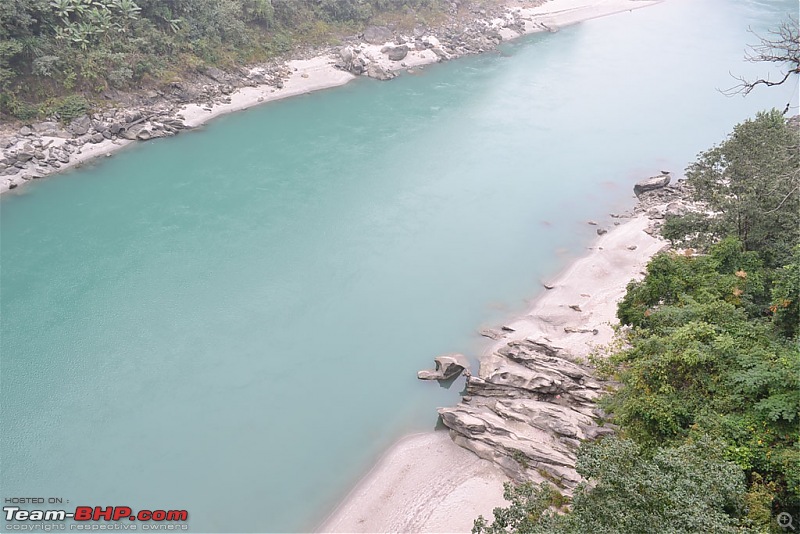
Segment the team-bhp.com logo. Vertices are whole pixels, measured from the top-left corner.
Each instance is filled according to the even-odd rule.
[[[132,508],[127,506],[115,506],[101,507],[79,506],[72,511],[62,509],[52,510],[24,510],[17,506],[4,506],[3,509],[6,522],[62,522],[68,520],[79,522],[97,522],[102,521],[111,522],[134,521],[163,524],[178,522],[186,522],[188,518],[188,510],[141,510],[135,513]],[[79,530],[83,530],[80,524],[73,526]]]

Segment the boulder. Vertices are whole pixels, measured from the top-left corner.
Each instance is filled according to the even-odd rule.
[[[135,125],[130,125],[120,130],[119,135],[125,139],[132,140],[136,140],[137,136],[144,127],[140,123]]]
[[[338,53],[339,57],[335,65],[340,68],[347,71],[352,71],[353,63],[355,56],[353,49],[350,47],[342,47]]]
[[[84,135],[88,133],[91,126],[91,121],[88,115],[84,115],[73,120],[67,128],[69,132],[76,136],[80,136]]]
[[[91,137],[91,142],[95,144],[102,142],[104,138],[103,134],[95,132]]]
[[[51,121],[43,121],[45,122],[36,123],[31,126],[34,132],[40,135],[49,136],[56,136],[59,132],[60,128],[57,122]]]
[[[437,57],[441,60],[446,60],[450,59],[450,58],[449,54],[440,47],[436,47],[432,48],[432,50]]]
[[[353,74],[359,75],[367,71],[367,62],[364,58],[360,57],[356,57],[353,61],[350,70]]]
[[[55,157],[58,162],[65,164],[69,162],[69,156],[67,152],[61,150],[55,151],[57,150],[51,150],[51,154]]]
[[[395,74],[387,70],[377,63],[372,63],[368,64],[367,70],[367,74],[369,77],[384,81],[389,80],[395,77]]]
[[[423,37],[422,41],[424,45],[428,48],[436,48],[440,47],[440,41],[434,36],[425,36],[427,37]]]
[[[32,151],[23,149],[16,154],[16,160],[19,162],[26,162],[31,160],[34,156],[34,152]]]
[[[19,135],[24,136],[29,136],[33,134],[33,130],[29,127],[27,126],[23,126],[19,131]]]
[[[403,46],[392,47],[387,50],[387,54],[388,58],[392,61],[401,61],[407,56],[409,49],[406,45],[401,45]]]
[[[688,212],[687,207],[683,204],[679,202],[670,202],[666,207],[666,212],[665,210],[666,215],[676,216],[680,216],[686,214],[687,210]]]
[[[423,370],[418,372],[418,378],[422,380],[436,380],[445,381],[453,379],[469,368],[469,363],[466,357],[461,354],[452,354],[439,356],[434,359],[436,366],[435,370]]]
[[[213,67],[209,67],[205,69],[205,75],[213,80],[223,84],[227,80],[227,76],[224,72],[217,68]]]
[[[393,39],[393,33],[389,28],[382,26],[369,26],[364,30],[363,37],[364,41],[371,44],[383,44]]]
[[[658,176],[647,178],[636,183],[634,187],[634,192],[638,198],[643,193],[664,188],[669,184],[671,179],[668,174],[663,174]]]

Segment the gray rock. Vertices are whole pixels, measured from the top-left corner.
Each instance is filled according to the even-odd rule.
[[[206,76],[220,83],[225,83],[227,80],[227,76],[224,72],[217,68],[213,67],[207,67],[205,71]]]
[[[467,358],[461,354],[440,355],[434,359],[436,366],[435,370],[423,370],[418,372],[418,378],[422,380],[436,380],[445,381],[453,379],[463,372],[468,371],[469,365]]]
[[[597,235],[603,235],[609,232],[608,231],[608,230],[604,228],[597,228],[596,231]]]
[[[673,216],[677,216],[684,215],[688,211],[686,206],[681,203],[677,202],[670,202],[666,207],[665,214]]]
[[[351,71],[355,57],[354,50],[350,47],[342,47],[339,51],[339,58],[337,62],[336,61],[336,66],[342,69],[347,71]]]
[[[136,140],[139,133],[145,127],[141,124],[134,124],[136,125],[131,125],[121,129],[119,135],[125,139],[132,140]]]
[[[46,121],[38,123],[32,125],[34,132],[40,135],[50,136],[54,136],[58,134],[60,129],[59,124],[53,121]]]
[[[394,36],[392,31],[388,28],[383,26],[369,26],[364,30],[363,37],[364,41],[371,44],[383,44],[389,41],[392,41]]]
[[[29,136],[33,134],[33,130],[30,127],[26,126],[22,126],[24,127],[20,128],[19,133],[22,136]]]
[[[16,158],[17,162],[26,162],[31,160],[34,156],[34,152],[30,150],[23,149],[16,154]]]
[[[400,61],[404,59],[407,55],[409,50],[405,44],[401,46],[393,47],[388,50],[387,53],[388,58],[392,61]]]
[[[502,338],[504,334],[503,333],[493,329],[484,329],[479,332],[481,336],[489,338],[495,340]]]
[[[104,139],[104,137],[102,133],[95,132],[91,137],[91,142],[95,144],[102,142]]]
[[[431,49],[440,60],[446,60],[450,59],[450,58],[449,54],[439,47],[435,47]]]
[[[45,155],[43,151],[41,150],[35,150],[33,153],[34,158],[35,158],[38,160],[43,160],[45,159]]]
[[[152,138],[153,136],[151,132],[148,129],[144,128],[137,133],[136,138],[136,139],[141,140],[148,140]]]
[[[76,136],[82,136],[88,133],[91,127],[91,121],[88,115],[84,115],[73,120],[67,128],[69,132]]]
[[[540,481],[546,478],[567,489],[575,488],[580,478],[574,470],[577,448],[581,442],[613,431],[613,425],[599,425],[596,404],[604,388],[603,383],[595,378],[589,368],[572,360],[566,351],[543,338],[512,340],[482,361],[479,376],[469,376],[465,394],[457,406],[438,410],[443,422],[450,430],[455,443],[496,464],[513,479],[519,481]],[[569,331],[581,334],[596,334],[593,329],[572,327]]]
[[[389,80],[395,77],[395,74],[376,63],[370,63],[367,69],[367,74],[369,77],[384,81]]]
[[[637,182],[634,187],[634,192],[638,198],[643,193],[664,188],[670,183],[670,175],[658,175],[660,176],[651,177]]]
[[[364,73],[367,69],[367,63],[364,58],[360,57],[356,57],[353,61],[350,70],[353,74],[359,75]]]

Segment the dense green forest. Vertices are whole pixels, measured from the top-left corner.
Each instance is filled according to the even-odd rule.
[[[27,120],[57,106],[65,95],[82,93],[90,98],[109,88],[126,89],[152,85],[178,78],[182,72],[207,65],[229,66],[266,59],[289,51],[297,43],[317,45],[333,41],[337,35],[357,33],[364,23],[377,15],[396,14],[400,20],[436,15],[437,0],[1,0],[0,5],[0,111]]]
[[[619,429],[616,436],[584,444],[579,449],[577,470],[588,482],[577,489],[570,502],[547,483],[505,488],[511,507],[496,510],[494,523],[477,520],[473,533],[595,533],[784,532],[776,520],[781,512],[792,513],[795,526],[800,518],[800,243],[800,133],[775,110],[738,125],[725,142],[700,155],[687,171],[687,178],[704,210],[668,219],[662,232],[677,246],[699,248],[659,254],[650,262],[645,279],[630,284],[618,308],[623,346],[599,367],[620,385],[602,403]]]

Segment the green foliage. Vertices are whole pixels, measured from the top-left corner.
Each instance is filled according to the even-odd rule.
[[[351,34],[359,30],[372,15],[400,11],[408,7],[427,8],[437,5],[437,0],[243,0],[1,0],[0,5],[0,112],[26,119],[38,115],[29,111],[40,109],[42,102],[74,91],[88,95],[113,87],[124,89],[172,80],[183,72],[208,64],[227,66],[266,58],[288,52],[297,44],[325,45],[336,39],[336,34]]]
[[[643,281],[630,283],[618,309],[620,338],[604,362],[598,356],[602,371],[620,385],[601,401],[622,436],[580,446],[577,469],[587,482],[575,490],[571,511],[559,514],[548,504],[549,488],[528,486],[507,493],[512,506],[495,511],[501,521],[476,520],[474,532],[567,533],[731,532],[780,533],[775,514],[786,511],[800,518],[800,267],[797,133],[789,130],[780,114],[770,111],[738,126],[725,144],[701,155],[688,173],[698,195],[717,213],[713,217],[697,213],[667,220],[663,234],[673,242],[700,246],[700,253],[664,253],[652,258]]]
[[[791,254],[791,250],[800,239],[800,132],[788,125],[778,110],[759,113],[754,119],[738,124],[725,142],[699,155],[698,160],[687,168],[687,182],[694,187],[696,199],[705,202],[714,213],[711,217],[694,214],[667,220],[665,236],[671,240],[701,247],[726,235],[736,235],[747,250],[761,252],[766,264],[772,266],[784,265]]]
[[[71,95],[57,101],[50,106],[48,110],[53,114],[57,115],[60,120],[65,124],[71,122],[72,120],[85,114],[89,108],[89,103],[82,97],[75,95]]]
[[[772,289],[772,303],[771,310],[774,314],[776,324],[785,337],[797,339],[800,328],[800,245],[795,247],[793,255],[789,263],[777,271],[774,285]]]
[[[745,500],[745,481],[741,470],[734,464],[725,460],[719,452],[721,444],[709,438],[672,448],[659,448],[651,452],[630,440],[608,437],[596,443],[581,446],[576,469],[588,481],[576,489],[569,514],[557,514],[554,505],[555,490],[546,483],[538,486],[524,484],[514,488],[506,487],[505,498],[511,502],[510,507],[494,509],[495,521],[490,524],[482,517],[475,521],[473,533],[497,534],[511,532],[522,534],[653,533],[739,532]]]
[[[506,508],[495,508],[493,512],[494,520],[490,525],[482,516],[475,520],[472,534],[506,534],[507,532],[530,533],[556,532],[556,529],[563,521],[551,508],[563,503],[563,496],[548,483],[537,485],[530,483],[525,483],[515,486],[505,482],[504,487],[504,498],[512,504]]]
[[[778,270],[764,268],[753,252],[743,252],[735,239],[729,238],[713,248],[707,256],[689,257],[666,254],[654,258],[643,282],[631,284],[619,308],[620,320],[633,326],[627,337],[629,348],[611,356],[623,387],[605,402],[626,434],[645,444],[677,443],[699,435],[713,435],[725,441],[725,456],[749,473],[759,473],[766,483],[775,483],[776,497],[784,503],[800,501],[797,467],[800,414],[800,351],[791,336],[796,336],[797,315],[796,303],[798,284],[796,263]],[[776,279],[770,296],[767,281]]]

